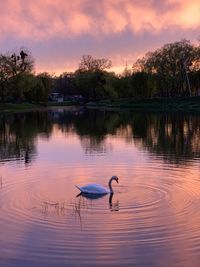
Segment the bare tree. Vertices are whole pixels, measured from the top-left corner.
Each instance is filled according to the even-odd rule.
[[[4,101],[6,96],[12,91],[12,92],[16,92],[16,95],[23,95],[24,88],[22,88],[21,83],[22,85],[22,80],[24,80],[26,76],[32,73],[34,68],[34,61],[30,51],[24,48],[21,48],[17,51],[8,52],[5,54],[0,54],[0,99],[3,103]]]
[[[112,65],[112,64],[111,60],[103,58],[99,59],[96,59],[94,58],[90,55],[84,55],[83,57],[82,55],[81,61],[79,65],[79,71],[83,72],[86,71],[96,72],[97,71],[104,71],[105,69],[109,69]]]
[[[22,72],[29,72],[29,73],[33,71],[34,67],[34,60],[32,56],[30,51],[25,48],[20,48],[19,52],[16,52],[16,51],[11,54],[9,51],[7,54],[7,56],[11,58],[11,67],[13,70],[13,75],[16,75]]]

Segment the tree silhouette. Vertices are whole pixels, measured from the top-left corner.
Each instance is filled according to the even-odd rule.
[[[79,70],[80,72],[89,71],[93,72],[100,71],[105,71],[103,70],[108,69],[112,66],[112,62],[108,59],[103,58],[99,59],[96,59],[94,58],[90,55],[84,55],[83,57],[82,55],[81,61],[79,65]]]

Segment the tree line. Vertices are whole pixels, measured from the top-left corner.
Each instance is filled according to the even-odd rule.
[[[164,98],[186,96],[195,96],[200,95],[200,43],[196,45],[192,44],[189,40],[185,39],[177,42],[166,44],[162,47],[152,52],[148,52],[144,57],[137,60],[133,65],[131,69],[125,68],[123,72],[119,75],[109,71],[112,65],[111,60],[104,58],[95,58],[90,55],[86,55],[82,56],[78,69],[72,73],[65,72],[58,76],[52,75],[46,72],[45,73],[35,74],[34,69],[34,60],[30,52],[26,49],[22,48],[17,51],[4,54],[0,54],[0,102],[20,102],[24,101],[37,102],[48,102],[50,92],[55,92],[63,94],[66,99],[74,95],[80,95],[88,101],[92,101],[104,99],[108,99],[112,100],[122,98],[130,98],[134,100],[147,99],[157,97]]]

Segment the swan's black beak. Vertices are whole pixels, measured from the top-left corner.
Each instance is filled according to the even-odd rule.
[[[118,178],[116,178],[116,182],[119,183]]]

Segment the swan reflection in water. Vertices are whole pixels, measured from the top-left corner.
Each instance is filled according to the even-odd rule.
[[[81,192],[82,193],[80,193],[75,197],[79,197],[87,199],[93,201],[97,200],[101,198],[103,198],[108,194],[89,194]],[[110,211],[119,211],[119,202],[118,200],[114,202],[113,203],[113,199],[114,193],[110,193],[109,196],[109,207]]]

